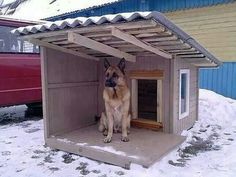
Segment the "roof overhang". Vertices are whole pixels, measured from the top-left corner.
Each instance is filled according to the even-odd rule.
[[[53,22],[48,22],[44,24],[18,28],[18,29],[13,30],[13,33],[38,45],[51,48],[89,59],[98,60],[101,58],[110,57],[124,58],[129,61],[135,62],[137,56],[149,56],[158,55],[167,59],[178,58],[182,58],[196,66],[203,67],[216,67],[222,63],[212,55],[198,43],[159,12],[136,12],[134,13],[127,13],[112,15],[107,15],[99,17],[94,17],[86,18],[82,17]]]

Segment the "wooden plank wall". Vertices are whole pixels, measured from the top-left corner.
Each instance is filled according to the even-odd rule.
[[[176,59],[172,60],[172,66],[173,72],[171,72],[172,80],[171,79],[172,85],[171,83],[173,94],[172,92],[171,99],[171,107],[172,111],[170,121],[171,119],[170,125],[172,134],[173,133],[178,134],[182,132],[182,130],[184,130],[190,128],[198,118],[198,68],[192,65],[184,59]],[[190,71],[190,79],[189,106],[189,116],[186,117],[182,119],[179,119],[179,73],[180,69],[189,69]]]
[[[165,59],[161,57],[155,56],[151,56],[153,57],[137,57],[136,63],[126,62],[126,71],[127,75],[128,85],[131,91],[131,80],[128,76],[128,73],[133,70],[155,70],[159,69],[160,70],[164,70],[164,75],[163,86],[162,90],[163,90],[162,98],[163,102],[163,116],[164,132],[170,132],[170,126],[169,128],[170,120],[169,122],[170,116],[169,104],[170,98],[169,100],[170,92],[170,61],[169,59]],[[104,86],[104,71],[103,60],[101,60],[99,66],[99,89],[98,94],[99,96],[98,101],[99,109],[98,107],[99,112],[105,111],[104,110],[104,102],[102,96],[102,94]],[[120,59],[109,59],[109,62],[113,65],[114,65],[118,64],[119,60]]]
[[[104,102],[102,96],[104,85],[104,73],[103,60],[98,62],[79,58],[69,54],[63,53],[50,49],[43,50],[44,56],[44,66],[47,67],[43,70],[45,73],[44,88],[43,88],[46,100],[46,126],[48,136],[60,134],[78,129],[78,128],[90,125],[95,123],[94,116],[101,113],[104,109]],[[164,71],[163,88],[163,92],[162,96],[163,102],[163,118],[164,132],[180,133],[183,129],[190,128],[197,118],[197,91],[198,80],[197,82],[198,69],[182,59],[178,60],[174,59],[174,70],[171,76],[171,61],[157,56],[153,57],[138,57],[136,63],[127,62],[126,68],[127,76],[130,70],[154,70],[158,69]],[[191,68],[190,89],[190,116],[181,120],[178,120],[178,86],[179,74],[178,72],[180,68]],[[170,93],[171,77],[173,82],[174,88],[173,101]],[[117,59],[108,59],[112,64],[116,64],[120,61]],[[174,102],[173,111],[170,111],[171,102]],[[128,77],[128,85],[131,89],[131,81]]]
[[[189,34],[217,57],[221,60],[225,62],[230,61],[236,61],[236,6],[236,2],[227,4],[209,7],[199,8],[186,10],[167,13],[164,14],[173,22]]]
[[[46,83],[44,89],[45,94],[46,92],[47,108],[46,119],[48,136],[72,131],[80,127],[83,127],[94,123],[95,117],[97,114],[97,90],[98,86],[97,67],[97,62],[95,61],[84,59],[65,53],[46,48],[44,52],[44,62],[46,62],[46,68],[44,69],[46,80],[45,78]]]

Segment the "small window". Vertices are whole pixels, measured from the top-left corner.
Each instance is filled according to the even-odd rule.
[[[190,73],[189,69],[182,69],[180,70],[179,85],[179,119],[181,119],[189,115],[189,87]]]

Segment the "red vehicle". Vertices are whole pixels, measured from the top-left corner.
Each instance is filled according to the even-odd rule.
[[[13,29],[18,27],[30,25],[36,23],[26,21],[16,20],[11,19],[3,17],[0,17],[0,106],[6,106],[22,104],[26,104],[30,107],[36,103],[40,103],[42,99],[41,86],[40,58],[39,51],[39,47],[21,39],[19,39],[10,32]]]

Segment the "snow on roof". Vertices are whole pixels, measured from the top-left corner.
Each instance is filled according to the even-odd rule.
[[[67,0],[27,0],[19,5],[16,9],[12,16],[24,19],[37,20],[52,16],[58,15],[64,13],[70,12],[72,11],[85,9],[93,6],[97,6],[117,1],[117,0]]]
[[[96,17],[79,17],[71,19],[71,18],[66,19],[53,22],[47,22],[41,25],[33,25],[25,27],[21,27],[14,30],[11,32],[17,35],[26,35],[32,33],[38,33],[46,31],[54,31],[67,28],[72,28],[80,26],[85,26],[94,25],[92,24],[100,25],[106,23],[116,23],[124,20],[128,22],[133,21],[139,18],[150,19],[152,18],[154,13],[150,12],[132,12],[134,13],[129,13],[113,14]]]

